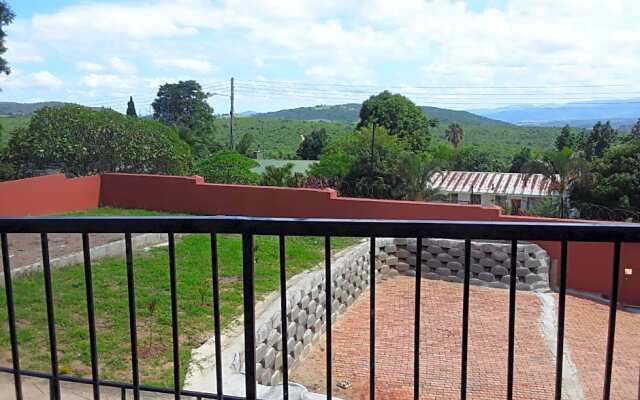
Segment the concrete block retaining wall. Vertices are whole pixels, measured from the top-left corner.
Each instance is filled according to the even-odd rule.
[[[511,244],[495,242],[471,242],[471,274],[470,283],[479,286],[486,286],[496,288],[508,288],[510,283],[511,263]],[[464,276],[464,241],[447,239],[423,239],[421,256],[422,276],[427,279],[442,280],[453,282],[463,282]],[[549,279],[550,259],[546,251],[536,244],[528,243],[517,245],[517,264],[516,273],[518,290],[549,290]],[[416,258],[416,239],[395,239],[396,255],[399,260],[397,268],[401,273],[415,276]]]
[[[299,361],[311,351],[312,346],[320,341],[326,327],[325,315],[326,299],[324,270],[317,270],[309,277],[302,289],[298,288],[287,293],[287,343],[289,368],[293,368]],[[369,288],[369,243],[362,243],[332,262],[332,322]],[[452,282],[462,282],[464,274],[464,241],[443,239],[423,239],[422,264],[423,277],[429,279],[439,279]],[[510,244],[481,242],[473,242],[471,258],[471,284],[496,288],[508,288],[510,268]],[[283,358],[281,316],[277,311],[256,331],[256,376],[259,384],[271,386],[281,382]],[[376,244],[376,280],[385,279],[401,274],[415,276],[416,254],[416,239],[377,239]],[[523,244],[518,246],[517,290],[548,290],[549,257],[545,251],[535,244]],[[234,359],[244,360],[243,353],[237,353]]]

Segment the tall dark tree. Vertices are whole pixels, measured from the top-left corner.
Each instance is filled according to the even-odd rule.
[[[590,133],[586,137],[584,145],[584,151],[586,159],[590,161],[591,159],[602,157],[604,153],[614,142],[618,133],[611,125],[609,121],[603,124],[599,121],[594,126]]]
[[[640,139],[640,119],[638,119],[638,120],[634,125],[631,130],[631,133],[633,137]]]
[[[562,129],[560,135],[556,139],[555,146],[558,151],[560,151],[566,147],[573,149],[575,145],[574,141],[574,137],[570,129],[569,125],[565,125]]]
[[[15,15],[9,6],[4,0],[0,0],[0,74],[4,73],[8,75],[11,71],[8,63],[2,56],[7,50],[5,42],[6,33],[3,28],[13,22]]]
[[[326,145],[328,136],[324,127],[319,129],[314,129],[310,135],[304,138],[304,139],[297,150],[296,154],[297,158],[304,160],[318,160],[319,157],[323,150]]]
[[[213,109],[206,101],[210,94],[204,92],[200,84],[193,80],[188,80],[172,84],[168,83],[160,86],[157,97],[152,104],[154,118],[170,126],[177,128],[182,138],[191,145],[193,153],[198,157],[203,157],[219,148],[213,139],[214,129],[214,122]]]
[[[451,123],[445,131],[445,135],[448,141],[456,148],[458,147],[463,140],[464,134],[463,128],[457,123]]]
[[[254,136],[250,133],[245,133],[238,144],[237,149],[238,153],[239,153],[247,157],[251,157],[251,149],[253,146],[255,142],[255,140]]]
[[[360,111],[360,121],[357,128],[367,127],[374,125],[383,127],[392,135],[396,135],[405,141],[414,152],[418,152],[426,150],[429,142],[429,127],[434,126],[436,122],[428,119],[420,108],[407,98],[399,94],[393,94],[388,91],[384,91],[379,94],[371,97],[364,102]]]
[[[132,117],[137,117],[137,114],[134,102],[132,96],[130,96],[130,98],[127,104],[127,106],[126,115]]]

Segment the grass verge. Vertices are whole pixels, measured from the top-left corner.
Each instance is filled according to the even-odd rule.
[[[134,254],[138,337],[141,383],[172,387],[172,349],[168,252],[166,248],[158,248]],[[195,234],[181,238],[176,245],[181,374],[184,378],[192,349],[199,346],[213,335],[210,251],[210,236]],[[106,258],[93,264],[93,276],[100,371],[102,379],[130,380],[131,376],[126,267],[123,258]],[[53,275],[54,300],[60,373],[90,377],[90,355],[83,268],[80,264],[55,271]],[[21,364],[22,368],[46,371],[50,370],[44,285],[42,272],[14,280],[14,294]],[[242,311],[242,268],[241,253],[242,241],[240,235],[219,235],[218,242],[222,325],[226,328]],[[278,288],[278,238],[271,236],[257,236],[254,243],[255,265],[255,287],[257,300]],[[323,260],[323,237],[289,237],[287,241],[287,273],[289,277],[313,267]],[[10,365],[11,357],[4,288],[0,288],[0,363]],[[87,210],[73,215],[162,215],[138,210]],[[356,243],[356,238],[334,238],[331,243],[336,251]]]

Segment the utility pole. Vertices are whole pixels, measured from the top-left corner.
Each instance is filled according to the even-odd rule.
[[[234,79],[232,76],[230,83],[230,120],[229,124],[230,134],[230,142],[231,150],[235,149],[234,148],[233,123],[234,125]]]

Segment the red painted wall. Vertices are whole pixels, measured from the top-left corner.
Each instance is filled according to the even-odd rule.
[[[502,215],[499,207],[489,206],[449,204],[348,198],[338,197],[334,190],[297,189],[253,186],[206,184],[201,177],[182,177],[151,175],[115,174],[68,179],[61,174],[0,183],[0,216],[43,215],[106,206],[160,210],[198,214],[293,217],[412,219],[519,221],[558,221],[550,218],[520,217]],[[599,293],[609,293],[611,285],[612,244],[586,243],[573,242],[569,245],[568,287],[578,290]],[[633,268],[634,275],[625,277],[621,270],[620,299],[631,304],[640,304],[640,244],[625,243],[622,247],[621,268]],[[540,242],[554,260],[558,260],[560,255],[560,244],[553,242]]]
[[[416,219],[481,220],[510,221],[559,221],[555,218],[515,217],[501,214],[499,207],[486,206],[344,198],[338,197],[334,190],[297,189],[253,186],[206,184],[201,177],[177,177],[119,174],[103,174],[102,179],[101,202],[106,206],[174,211],[199,214],[293,217]],[[569,245],[568,286],[576,290],[609,294],[611,285],[612,244],[576,243]],[[632,267],[636,274],[626,280],[621,271],[620,299],[631,304],[640,304],[640,244],[623,244],[621,268]],[[540,242],[554,260],[558,260],[560,256],[560,244],[553,242]]]
[[[0,182],[0,216],[14,216],[39,215],[61,213],[90,208],[96,208],[99,204],[100,184],[101,176],[93,176],[68,179],[62,174],[51,175],[12,181]]]

